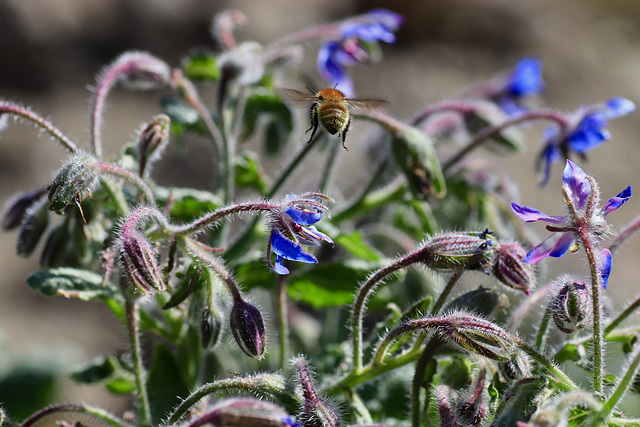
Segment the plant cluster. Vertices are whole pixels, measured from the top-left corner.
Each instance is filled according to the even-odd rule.
[[[636,106],[624,97],[585,106],[570,114],[530,105],[545,88],[540,59],[524,58],[510,70],[471,87],[457,98],[430,104],[403,121],[385,109],[358,109],[353,78],[357,64],[381,59],[381,43],[393,43],[404,18],[388,10],[378,9],[337,23],[313,27],[266,45],[235,39],[234,30],[246,17],[235,9],[217,15],[211,30],[221,49],[191,51],[177,68],[146,52],[124,52],[98,75],[90,107],[90,138],[85,149],[33,110],[11,102],[0,102],[0,117],[31,123],[70,153],[53,180],[9,200],[1,222],[5,230],[17,229],[17,253],[31,257],[41,241],[40,270],[26,280],[40,294],[103,302],[126,327],[130,344],[124,352],[95,359],[73,373],[74,380],[133,396],[132,411],[120,415],[85,403],[48,405],[18,421],[10,406],[0,412],[0,424],[31,426],[44,419],[62,419],[65,426],[81,414],[110,426],[256,426],[422,425],[479,426],[640,425],[618,408],[624,393],[640,391],[636,374],[640,360],[637,342],[638,326],[620,327],[640,304],[640,298],[619,313],[605,310],[606,289],[616,249],[640,224],[640,217],[616,233],[607,218],[631,197],[631,186],[602,204],[597,181],[574,162],[610,138],[608,120],[631,113]],[[349,137],[367,139],[360,190],[348,196],[332,182],[339,157],[356,155],[342,149],[340,140],[320,130],[309,142],[295,125],[293,109],[278,96],[284,80],[303,87],[313,81],[298,66],[312,39],[321,41],[316,64],[325,86],[341,91],[353,104],[326,105],[319,95],[313,102],[318,114],[343,114],[345,105],[355,121],[371,121],[380,132]],[[105,156],[102,147],[102,118],[107,96],[115,86],[162,90],[161,113],[148,119],[116,156]],[[159,186],[151,171],[169,144],[190,134],[208,137],[216,169],[210,191]],[[510,179],[493,157],[520,154],[528,143],[518,126],[547,121],[535,162],[541,191],[562,189],[556,197],[565,204],[565,215],[551,216],[521,204]],[[587,269],[583,275],[565,274],[552,279],[534,265],[578,250],[585,255]],[[543,221],[551,235],[538,244],[523,222]],[[604,365],[608,353],[620,353],[627,361],[624,366]],[[565,164],[560,187],[552,171],[561,162]],[[209,105],[200,93],[214,87],[216,97]],[[304,180],[294,185],[292,176],[304,168]],[[293,195],[289,187],[313,186]]]

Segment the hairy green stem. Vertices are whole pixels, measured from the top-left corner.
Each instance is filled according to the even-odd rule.
[[[600,412],[600,418],[607,421],[616,405],[633,381],[640,364],[640,350],[636,349],[635,354],[631,357],[630,362],[626,368],[623,376],[619,378],[615,388],[605,402]]]
[[[142,426],[151,426],[151,416],[146,379],[146,372],[142,360],[142,354],[140,341],[139,322],[139,315],[137,301],[128,297],[125,303],[126,315],[126,321],[132,353],[133,370],[135,379],[136,395],[138,400],[139,414],[139,424]]]
[[[63,404],[61,405],[49,406],[35,413],[22,422],[21,427],[31,427],[36,425],[43,419],[56,413],[62,413],[69,412],[89,415],[96,418],[113,427],[130,427],[133,425],[100,408],[85,404]]]
[[[289,341],[288,332],[289,328],[288,315],[288,311],[287,307],[288,303],[287,299],[286,290],[287,276],[280,276],[278,282],[277,305],[279,337],[279,348],[280,352],[279,357],[279,363],[280,369],[284,370],[289,353]]]
[[[429,341],[417,362],[416,362],[414,375],[412,383],[411,396],[411,418],[413,427],[421,427],[421,415],[420,392],[422,388],[426,388],[428,390],[431,380],[429,380],[429,384],[425,385],[423,383],[426,370],[441,342],[440,340],[434,338]]]
[[[134,184],[142,194],[149,205],[155,206],[155,198],[152,191],[145,181],[136,174],[124,168],[106,163],[98,162],[98,166],[101,172],[122,178]]]

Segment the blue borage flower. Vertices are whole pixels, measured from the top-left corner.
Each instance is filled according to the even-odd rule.
[[[504,88],[496,100],[501,109],[508,114],[512,114],[524,111],[526,108],[519,103],[522,98],[538,94],[544,90],[545,86],[542,76],[542,63],[538,58],[532,57],[527,57],[522,59],[516,64],[506,80]]]
[[[623,116],[635,110],[635,104],[626,98],[615,97],[603,104],[598,104],[581,108],[569,118],[569,125],[565,127],[555,126],[547,128],[544,133],[545,144],[536,164],[536,169],[542,172],[541,186],[545,185],[548,179],[551,165],[563,158],[567,160],[573,151],[585,159],[585,153],[610,138],[610,133],[606,128],[607,120]]]
[[[327,197],[316,193],[311,193],[300,196],[288,195],[281,209],[272,211],[271,226],[272,230],[267,249],[267,260],[271,269],[283,276],[290,272],[281,262],[285,259],[306,263],[318,263],[316,257],[306,252],[300,245],[317,246],[323,241],[334,244],[331,238],[319,231],[312,225],[321,220],[323,212],[328,212],[328,208],[316,199],[321,198],[332,200]],[[275,263],[272,263],[272,251],[276,256]]]
[[[355,92],[352,80],[346,72],[343,67],[367,61],[372,57],[379,41],[390,43],[395,42],[395,32],[403,22],[403,16],[384,9],[374,9],[365,14],[346,21],[344,23],[337,39],[328,40],[319,51],[317,59],[317,67],[322,78],[330,82],[332,86],[338,85],[340,89],[347,97],[354,96]]]
[[[599,190],[594,179],[586,174],[582,169],[568,159],[563,174],[563,190],[568,204],[569,214],[564,216],[549,216],[533,208],[522,206],[513,202],[511,203],[513,211],[522,219],[527,222],[544,221],[550,223],[547,227],[553,234],[527,253],[523,261],[532,264],[536,263],[548,256],[555,257],[562,257],[570,248],[573,253],[579,249],[578,234],[578,229],[586,227],[596,244],[608,230],[609,226],[604,217],[624,204],[632,195],[630,185],[616,196],[609,199],[602,208],[597,208],[599,197]],[[607,250],[602,250],[599,257],[600,273],[605,285],[611,270],[611,253]]]

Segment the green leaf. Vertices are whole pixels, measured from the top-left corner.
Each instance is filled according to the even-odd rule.
[[[92,300],[104,301],[119,297],[119,293],[115,287],[107,282],[104,287],[101,276],[90,271],[72,268],[62,267],[40,271],[30,276],[27,280],[28,285],[33,289],[47,296],[64,296],[68,298],[76,298],[87,301]]]
[[[381,257],[375,250],[371,249],[369,245],[363,241],[359,231],[354,231],[353,233],[340,235],[336,238],[335,243],[341,246],[354,256],[367,261],[379,261]]]
[[[254,134],[260,118],[267,114],[273,122],[274,121],[283,127],[285,136],[293,129],[293,118],[290,110],[281,99],[270,91],[263,90],[248,97],[245,107],[245,111],[243,117],[243,122],[244,130],[242,138],[246,139],[250,137]],[[269,148],[268,153],[273,154],[272,150],[274,149],[273,141],[269,142],[267,139],[266,144]],[[285,140],[288,138],[284,137],[281,139]],[[269,136],[273,139],[273,134]],[[271,132],[275,131],[271,128]]]
[[[235,184],[241,187],[247,187],[255,189],[261,194],[266,194],[268,187],[265,178],[265,174],[262,168],[258,154],[252,151],[247,151],[235,158],[234,165],[234,170],[235,174],[234,179]]]
[[[216,59],[211,53],[200,51],[191,55],[183,61],[182,68],[185,76],[190,79],[210,80],[215,82],[219,80],[220,76],[220,70],[217,65]]]
[[[166,206],[171,198],[169,214],[173,220],[177,221],[188,222],[205,214],[212,212],[222,205],[221,199],[212,193],[205,191],[188,188],[169,188],[159,187],[156,192],[156,196],[159,203]]]
[[[461,295],[455,299],[445,307],[444,312],[450,312],[458,310],[463,310],[472,312],[482,316],[488,317],[497,306],[499,301],[499,293],[492,289],[484,288],[482,286],[477,289]]]
[[[189,395],[189,390],[182,377],[180,368],[176,359],[171,351],[164,344],[158,343],[154,348],[153,358],[149,372],[148,385],[150,405],[152,409],[152,416],[153,424],[157,424],[184,398]]]
[[[583,346],[569,343],[564,345],[556,354],[554,358],[556,363],[560,363],[568,361],[577,361],[585,357],[585,351]]]
[[[71,378],[78,383],[89,384],[104,383],[106,388],[113,393],[120,394],[127,394],[135,391],[135,383],[133,374],[127,366],[125,366],[121,360],[115,356],[99,357],[95,359],[88,364],[75,371],[71,374]]]
[[[57,395],[59,391],[57,378],[58,370],[55,366],[49,366],[28,362],[12,368],[8,374],[0,379],[0,400],[3,409],[15,419],[24,419],[48,405],[53,401],[57,399]]]

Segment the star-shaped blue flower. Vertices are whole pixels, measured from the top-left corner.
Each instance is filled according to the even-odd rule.
[[[395,42],[395,33],[403,21],[403,16],[384,9],[374,9],[363,15],[347,21],[342,26],[339,37],[326,42],[319,51],[317,59],[317,67],[322,78],[330,82],[332,86],[338,85],[341,91],[348,97],[354,96],[355,92],[351,78],[345,71],[344,67],[353,65],[369,60],[376,45],[380,41],[391,43]]]
[[[322,211],[302,209],[296,206],[287,206],[280,217],[275,220],[269,243],[267,257],[269,263],[271,267],[277,274],[284,275],[288,274],[289,270],[283,265],[283,259],[306,263],[318,263],[316,257],[308,253],[302,248],[301,244],[312,246],[317,246],[323,241],[333,244],[334,243],[331,238],[317,230],[312,224],[317,223],[322,217]],[[275,253],[276,257],[275,263],[271,264],[271,252]]]
[[[553,234],[531,250],[524,258],[524,262],[534,264],[548,256],[555,257],[562,257],[570,247],[574,251],[579,250],[577,227],[586,227],[594,240],[598,241],[607,230],[609,226],[604,217],[618,208],[628,200],[632,194],[630,185],[616,196],[611,198],[599,209],[593,205],[598,201],[599,192],[593,179],[585,174],[583,170],[568,159],[563,174],[563,189],[575,211],[575,217],[570,214],[563,216],[549,216],[535,209],[512,202],[512,209],[520,218],[527,222],[542,221],[549,223],[547,227]],[[602,261],[604,270],[611,270],[611,262],[609,253],[609,261]]]
[[[527,109],[520,102],[522,98],[538,94],[544,90],[545,86],[542,76],[542,63],[538,58],[532,57],[527,57],[522,59],[515,65],[513,70],[507,77],[504,87],[496,100],[501,109],[509,115],[521,112]]]
[[[557,126],[546,129],[544,133],[545,145],[540,155],[537,168],[542,170],[543,176],[541,186],[547,183],[551,165],[563,158],[568,159],[571,153],[576,153],[584,157],[584,153],[596,147],[610,138],[610,133],[606,128],[607,120],[623,116],[635,110],[635,104],[626,98],[616,97],[611,99],[606,103],[580,108],[570,119],[570,123],[567,127],[561,128]]]

